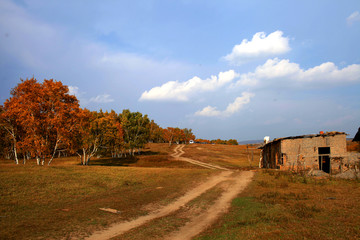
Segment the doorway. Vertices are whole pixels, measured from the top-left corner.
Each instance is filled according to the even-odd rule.
[[[327,173],[330,173],[331,168],[330,163],[330,147],[320,147],[318,148],[319,160],[319,169]]]

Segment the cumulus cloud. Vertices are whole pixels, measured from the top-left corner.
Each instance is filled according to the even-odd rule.
[[[109,94],[101,94],[103,95],[99,95],[90,99],[90,102],[101,103],[107,103],[112,102],[114,101]]]
[[[81,92],[79,91],[79,87],[75,86],[68,86],[69,90],[69,94],[72,95],[76,96],[77,98],[80,102],[82,106],[86,106],[90,103],[107,103],[114,102],[114,99],[112,99],[110,94],[104,94],[98,95],[95,97],[90,98],[90,99],[85,97],[86,93],[85,92]]]
[[[216,107],[208,106],[199,111],[198,110],[195,114],[196,116],[217,117],[229,117],[240,110],[245,105],[249,103],[250,103],[250,99],[255,96],[255,94],[248,92],[243,92],[241,97],[237,97],[234,102],[230,103],[224,111],[218,111]]]
[[[171,81],[166,83],[161,86],[155,87],[147,91],[143,92],[139,100],[141,101],[146,100],[156,100],[165,101],[169,100],[176,101],[187,101],[196,93],[202,92],[213,91],[230,82],[234,80],[238,76],[233,69],[225,72],[220,72],[218,76],[212,76],[204,80],[198,77],[194,77],[185,82]]]
[[[210,117],[217,116],[221,116],[222,112],[218,110],[217,109],[216,107],[208,106],[206,107],[201,110],[196,112],[195,115],[198,116],[206,116]]]
[[[348,18],[346,19],[348,24],[351,25],[356,22],[359,22],[360,20],[360,15],[359,11],[357,11],[353,12],[350,16],[346,17]]]
[[[275,82],[270,80],[277,80],[282,81],[282,86],[297,86],[302,85],[308,87],[315,86],[320,83],[328,85],[325,86],[332,86],[345,84],[358,83],[360,80],[360,64],[355,64],[339,69],[333,62],[327,62],[306,70],[300,68],[299,64],[290,62],[288,59],[281,60],[277,58],[267,60],[265,64],[257,67],[254,72],[250,72],[245,74],[241,74],[239,80],[234,84],[238,86],[262,86],[272,84]]]
[[[73,95],[78,96],[79,94],[79,88],[76,86],[68,86],[69,92],[68,91],[69,95]]]
[[[282,36],[284,32],[280,31],[276,31],[266,36],[265,32],[259,32],[254,35],[251,41],[249,41],[246,39],[242,40],[241,44],[234,46],[232,52],[224,57],[223,58],[228,61],[232,64],[237,65],[256,59],[272,56],[276,55],[283,54],[291,50],[289,43],[289,38]]]

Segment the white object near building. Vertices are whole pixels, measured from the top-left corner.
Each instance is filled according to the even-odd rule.
[[[269,142],[270,141],[270,137],[269,136],[265,136],[264,138],[264,142],[265,144]]]

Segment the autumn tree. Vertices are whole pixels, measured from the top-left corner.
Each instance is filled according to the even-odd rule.
[[[11,157],[11,155],[13,148],[12,142],[10,136],[6,131],[5,128],[1,127],[0,128],[0,156],[5,157],[3,158],[10,159]],[[0,107],[0,113],[1,111],[1,105]]]
[[[174,142],[176,142],[177,144],[181,144],[180,143],[185,141],[185,134],[183,130],[179,128],[175,128],[174,131],[174,137],[173,135]]]
[[[43,98],[41,110],[44,116],[44,125],[46,126],[45,137],[49,139],[49,148],[51,156],[48,164],[50,164],[54,157],[57,150],[69,148],[78,122],[78,117],[80,110],[78,101],[74,95],[69,95],[69,88],[58,81],[48,80],[44,80],[43,87]]]
[[[105,113],[105,120],[106,125],[102,127],[104,127],[104,145],[103,147],[108,150],[110,150],[112,157],[118,157],[122,156],[122,151],[124,147],[123,129],[120,120],[120,116],[117,115],[115,111],[112,110],[110,113],[106,112]]]
[[[23,80],[11,91],[11,98],[6,100],[3,107],[3,111],[0,116],[2,125],[9,135],[12,140],[15,158],[18,164],[17,155],[20,151],[23,155],[27,154],[36,158],[38,164],[44,164],[47,157],[49,165],[53,159],[55,154],[58,149],[68,147],[72,138],[74,128],[76,124],[79,107],[78,101],[75,96],[69,94],[68,87],[57,81],[45,79],[43,83],[39,83],[35,78]]]
[[[86,109],[80,111],[79,124],[77,128],[76,145],[75,145],[78,150],[76,152],[80,158],[82,165],[89,165],[90,160],[101,148],[106,148],[116,149],[116,144],[120,142],[122,138],[122,131],[116,123],[116,114],[112,113],[110,114],[106,112],[105,113],[100,110],[100,112],[95,111],[91,112]]]
[[[213,142],[206,139],[196,139],[195,142],[204,144],[208,144],[213,143]]]
[[[183,129],[184,135],[184,137],[185,143],[189,143],[190,140],[195,140],[195,136],[192,132],[192,129],[185,128]]]
[[[73,140],[72,150],[76,152],[80,159],[82,165],[87,165],[91,157],[97,152],[98,148],[98,135],[96,129],[96,124],[93,124],[96,118],[96,112],[90,112],[87,108],[79,111],[79,121],[77,127],[75,131],[75,136]]]
[[[238,145],[238,143],[236,139],[230,139],[225,143],[228,145]]]
[[[169,127],[165,128],[167,129],[163,129],[163,133],[162,135],[165,141],[169,143],[169,145],[170,147],[173,141],[175,130],[175,128]]]

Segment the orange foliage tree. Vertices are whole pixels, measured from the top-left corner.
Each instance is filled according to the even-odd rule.
[[[58,149],[68,147],[72,139],[75,127],[77,126],[79,107],[78,101],[75,96],[69,95],[69,91],[68,87],[57,81],[45,79],[43,83],[39,83],[35,78],[23,80],[11,91],[11,98],[6,100],[3,107],[3,111],[0,116],[2,122],[12,139],[14,148],[15,158],[18,164],[17,155],[18,151],[24,155],[30,155],[37,159],[37,164],[44,164],[47,157],[49,165],[53,159],[55,154]]]
[[[192,132],[192,129],[185,128],[184,130],[183,128],[184,136],[185,143],[189,143],[190,140],[195,140],[195,136]]]
[[[174,131],[174,142],[176,142],[178,144],[185,141],[185,134],[183,130],[179,128],[175,128]]]
[[[58,81],[45,79],[41,84],[34,78],[21,81],[11,92],[11,97],[5,101],[4,105],[0,107],[0,153],[7,157],[14,156],[16,164],[20,163],[18,157],[23,157],[25,163],[26,159],[35,158],[38,165],[44,165],[47,158],[49,166],[57,152],[67,152],[78,154],[83,165],[88,165],[91,158],[96,154],[107,154],[111,152],[111,157],[121,157],[128,150],[130,155],[134,155],[135,149],[139,151],[149,142],[169,142],[170,146],[174,141],[178,143],[186,143],[195,138],[191,129],[169,128],[163,129],[146,115],[128,110],[124,110],[120,115],[114,111],[108,112],[97,111],[91,112],[86,109],[80,109],[78,99],[69,93],[69,88]]]
[[[109,113],[100,111],[101,112],[91,112],[86,109],[80,111],[80,119],[75,139],[74,148],[81,160],[81,165],[88,165],[91,158],[100,151],[103,150],[106,152],[110,150],[112,157],[119,157],[123,150],[124,145],[123,130],[122,126],[120,122],[120,118],[113,110]]]
[[[164,140],[169,143],[169,146],[171,146],[172,142],[174,137],[175,129],[171,127],[167,127],[169,128],[163,129],[163,133],[162,135]]]

